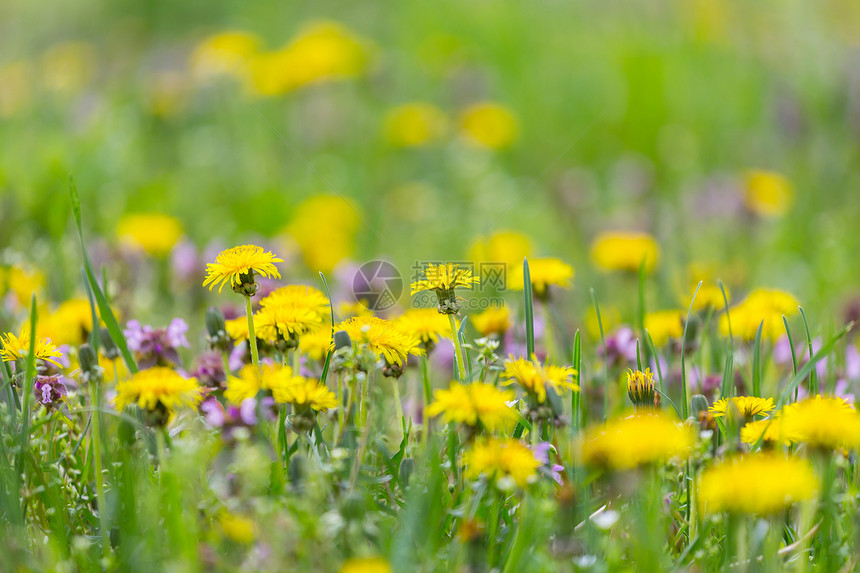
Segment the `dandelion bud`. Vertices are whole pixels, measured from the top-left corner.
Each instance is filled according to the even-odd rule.
[[[233,290],[238,294],[251,297],[255,295],[260,286],[256,283],[254,275],[254,270],[250,269],[247,273],[238,274],[238,282],[232,286]]]
[[[691,399],[691,409],[694,416],[697,416],[699,412],[703,411],[707,411],[709,407],[709,403],[707,398],[703,395],[699,394],[694,394]]]
[[[104,356],[110,360],[114,360],[120,357],[120,351],[106,327],[99,330],[99,339],[101,346],[101,351]]]
[[[205,313],[205,323],[209,337],[216,338],[222,335],[226,330],[225,318],[221,310],[214,306],[210,306]]]
[[[81,371],[85,381],[89,382],[90,381],[97,380],[101,375],[101,370],[98,363],[98,357],[90,344],[82,344],[78,351],[78,358]]]
[[[635,370],[628,370],[627,380],[628,396],[636,409],[645,408],[653,408],[660,405],[660,399],[659,395],[655,390],[654,379],[649,367],[645,371]]]
[[[412,458],[404,458],[401,463],[399,469],[399,479],[402,485],[408,485],[411,476],[414,472],[415,468],[415,460]]]
[[[338,350],[342,348],[351,347],[352,344],[349,335],[344,331],[339,331],[334,333],[334,349]]]

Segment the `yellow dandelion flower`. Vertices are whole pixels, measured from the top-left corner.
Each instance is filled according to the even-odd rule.
[[[571,367],[550,365],[541,365],[536,358],[529,360],[522,358],[515,358],[511,354],[505,364],[505,369],[500,377],[508,384],[516,383],[540,403],[544,403],[546,399],[546,387],[550,386],[559,394],[565,389],[578,392],[580,387],[569,379],[577,374],[576,370]]]
[[[380,557],[364,557],[362,558],[352,558],[347,560],[340,569],[340,573],[391,573],[391,568],[387,561]]]
[[[242,316],[234,319],[225,320],[225,328],[227,333],[230,337],[237,344],[249,338],[249,334],[248,321],[246,316]],[[255,322],[255,333],[260,339],[260,326]]]
[[[247,517],[236,514],[224,512],[219,519],[219,524],[225,537],[237,543],[246,544],[252,543],[256,537],[256,529],[254,521]]]
[[[201,400],[201,389],[198,385],[196,378],[185,378],[172,369],[164,367],[155,367],[150,369],[139,371],[128,380],[120,381],[117,385],[116,391],[115,406],[119,411],[135,404],[142,409],[150,411],[163,410],[171,414],[179,407],[193,407]]]
[[[651,407],[660,405],[660,399],[659,395],[656,391],[653,374],[649,367],[642,371],[628,369],[627,382],[628,397],[635,406],[642,406]]]
[[[319,329],[324,322],[329,320],[330,310],[328,298],[321,291],[306,285],[289,285],[275,290],[260,301],[261,310],[258,315],[269,315],[267,321],[274,324],[285,339],[300,336],[312,331]],[[263,333],[262,338],[269,340],[273,340],[267,333]]]
[[[37,326],[37,336],[49,338],[56,344],[60,345],[64,344],[79,345],[86,342],[93,327],[92,311],[89,301],[84,298],[75,298],[63,302],[55,310],[41,313]]]
[[[255,397],[260,390],[269,391],[286,383],[294,377],[291,367],[272,364],[263,364],[259,367],[249,364],[242,367],[238,376],[228,375],[227,386],[223,396],[232,404],[240,404],[244,399]]]
[[[290,379],[283,379],[271,389],[276,403],[288,403],[299,409],[311,409],[315,411],[321,411],[337,407],[337,401],[334,393],[318,380],[297,376]]]
[[[764,217],[778,217],[784,215],[793,204],[794,194],[790,181],[782,175],[774,172],[761,170],[751,170],[745,176],[744,204],[751,212]]]
[[[123,359],[119,358],[111,360],[99,353],[98,358],[98,365],[102,368],[104,380],[109,381],[121,381],[129,378],[131,374]]]
[[[798,310],[799,303],[795,297],[786,292],[774,289],[766,289],[760,288],[751,292],[745,300],[730,309],[728,315],[722,314],[720,322],[720,333],[727,337],[729,333],[729,320],[732,334],[746,340],[754,340],[761,324],[762,330],[762,338],[766,340],[774,340],[780,337],[784,332],[783,315],[788,316],[795,314]]]
[[[653,271],[659,259],[659,247],[654,237],[646,233],[624,232],[607,232],[599,235],[593,242],[591,246],[591,257],[596,266],[603,271],[625,271],[638,273],[644,259],[645,270],[648,274]]]
[[[809,462],[801,458],[770,454],[756,454],[728,460],[704,470],[697,489],[700,508],[707,513],[729,512],[768,515],[777,514],[795,502],[811,499],[816,495],[819,483]]]
[[[736,411],[744,418],[749,421],[758,415],[767,415],[775,409],[773,398],[763,398],[752,396],[739,396],[726,399],[724,398],[716,401],[709,409],[714,417],[718,417],[731,416]]]
[[[403,331],[419,339],[425,347],[431,347],[439,342],[439,338],[450,334],[450,327],[449,322],[445,316],[440,314],[434,309],[414,308],[405,312],[394,321]]]
[[[812,446],[831,449],[842,447],[854,449],[860,447],[860,414],[849,404],[839,397],[818,395],[787,406],[783,410],[783,431],[792,441],[803,442]]]
[[[337,307],[336,316],[342,320],[357,317],[366,317],[373,316],[373,312],[369,309],[369,303],[365,298],[360,301],[352,302],[341,302]]]
[[[335,326],[336,331],[346,331],[353,343],[365,346],[369,351],[383,358],[388,364],[401,366],[405,365],[408,354],[417,355],[423,354],[419,339],[405,332],[393,322],[375,317],[354,317]]]
[[[4,362],[14,362],[18,360],[26,360],[30,349],[30,335],[26,330],[22,330],[20,335],[16,336],[12,333],[0,334],[0,342],[2,342],[2,349],[0,349],[0,355]],[[54,358],[62,358],[63,354],[47,338],[37,339],[34,348],[34,353],[35,359],[49,362],[59,368],[63,368],[61,364],[57,362]]]
[[[156,213],[148,214],[132,214],[122,217],[117,224],[116,232],[118,237],[123,243],[142,250],[153,257],[163,257],[170,253],[183,234],[182,226],[177,218],[168,215]]]
[[[519,129],[517,118],[509,109],[497,103],[489,102],[481,102],[473,105],[464,110],[460,117],[460,125],[462,133],[469,141],[491,149],[500,149],[508,147],[516,140]]]
[[[586,464],[593,466],[624,470],[651,463],[662,463],[676,457],[684,457],[689,453],[695,442],[695,433],[692,428],[675,420],[659,410],[658,412],[644,413],[618,419],[593,427],[586,431],[579,445],[582,457]]]
[[[287,306],[292,306],[306,308],[323,317],[328,317],[330,313],[328,298],[319,290],[310,286],[296,284],[298,285],[289,285],[276,289],[260,301],[260,306],[264,308],[270,307]]]
[[[355,247],[355,237],[361,222],[360,208],[337,195],[319,194],[310,197],[298,205],[290,222],[284,230],[297,244],[305,264],[310,269],[328,273],[339,263],[353,254]]]
[[[246,283],[253,283],[253,272],[259,273],[265,277],[281,278],[280,274],[274,263],[284,262],[280,258],[258,246],[252,245],[242,245],[221,252],[216,258],[215,263],[207,263],[207,275],[202,286],[209,286],[210,290],[218,284],[220,293],[225,283],[229,283],[235,289]]]
[[[444,112],[436,106],[425,102],[414,102],[401,105],[389,110],[384,121],[384,131],[387,141],[394,146],[403,147],[417,147],[427,145],[441,139],[447,131],[447,118]]]
[[[194,49],[190,58],[190,64],[193,76],[202,80],[225,75],[243,78],[247,75],[251,58],[259,52],[260,39],[253,34],[241,31],[226,31],[208,37],[201,41]]]
[[[493,431],[509,427],[516,417],[515,412],[506,404],[516,398],[514,392],[501,390],[490,384],[476,382],[471,384],[462,384],[452,381],[448,389],[439,389],[434,392],[434,402],[428,406],[426,413],[428,417],[434,417],[442,414],[446,423],[456,423],[478,428],[483,428],[489,431]]]
[[[655,346],[660,347],[667,343],[671,339],[680,339],[683,335],[683,321],[686,314],[680,310],[662,310],[646,313],[644,321],[644,325],[651,337]]]
[[[766,444],[775,444],[781,442],[787,444],[791,442],[791,438],[787,435],[781,418],[778,415],[771,418],[751,421],[745,424],[741,430],[740,436],[742,442],[753,445],[761,441]]]
[[[483,476],[498,483],[511,479],[519,488],[524,488],[537,479],[537,470],[540,466],[540,462],[536,459],[532,451],[520,441],[515,439],[503,439],[489,438],[473,444],[471,448],[464,453],[463,460],[466,477],[473,479]]]
[[[724,286],[726,296],[724,300],[722,291],[718,285],[708,282],[703,282],[693,301],[693,293],[695,293],[699,282],[695,282],[690,289],[690,298],[687,302],[687,307],[692,301],[692,307],[694,311],[704,311],[710,309],[721,309],[725,307],[725,300],[731,301],[730,293],[728,288]]]
[[[469,250],[470,260],[477,262],[506,263],[509,274],[517,266],[521,267],[524,258],[532,256],[533,244],[531,238],[524,234],[514,231],[500,231],[485,237],[479,237],[474,241]]]
[[[14,265],[6,269],[0,267],[0,295],[7,293],[12,293],[16,301],[21,305],[28,305],[31,299],[33,294],[39,295],[44,287],[45,283],[45,278],[43,274],[37,270],[25,268],[25,267]]]
[[[261,339],[271,344],[275,344],[281,336],[285,340],[294,340],[309,332],[320,328],[323,323],[323,318],[311,309],[288,305],[281,306],[271,306],[260,309],[254,316],[256,335]]]
[[[550,286],[557,286],[563,288],[569,288],[574,274],[574,268],[556,258],[540,258],[529,261],[530,278],[533,290],[536,296],[541,297],[545,296]],[[521,265],[514,268],[511,276],[510,287],[515,290],[524,290],[524,271]]]
[[[426,290],[449,292],[457,288],[464,288],[471,289],[473,285],[480,282],[480,278],[473,276],[471,270],[465,269],[460,269],[458,265],[450,263],[437,265],[430,263],[424,272],[425,278],[411,283],[411,295]]]
[[[299,342],[299,351],[313,360],[320,361],[324,360],[329,350],[332,346],[332,330],[329,325],[308,333],[300,337]]]
[[[470,321],[478,333],[482,336],[487,336],[494,335],[501,338],[512,325],[510,312],[506,306],[492,306],[480,313],[470,316]]]

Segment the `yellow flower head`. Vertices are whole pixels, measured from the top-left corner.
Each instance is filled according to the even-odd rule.
[[[519,131],[518,122],[514,114],[507,108],[499,104],[490,102],[483,102],[471,106],[462,112],[460,119],[460,124],[463,135],[470,141],[479,145],[493,149],[501,149],[510,146],[516,139]]]
[[[756,415],[766,415],[774,410],[775,406],[772,398],[763,398],[752,396],[739,396],[726,399],[724,398],[716,401],[709,409],[714,417],[734,416],[735,411],[748,421],[753,419]]]
[[[646,233],[624,232],[607,232],[599,235],[591,245],[591,257],[597,267],[604,271],[625,271],[638,273],[644,259],[645,271],[649,273],[653,271],[659,259],[659,248],[655,238]]]
[[[45,283],[45,278],[43,274],[36,270],[28,269],[24,267],[14,265],[6,269],[0,267],[0,296],[12,292],[19,305],[28,305],[34,293],[39,295],[44,287]]]
[[[470,260],[478,262],[506,263],[509,273],[517,266],[522,267],[523,259],[532,255],[533,247],[532,241],[527,235],[514,231],[500,231],[485,237],[478,237],[469,249]]]
[[[259,367],[249,364],[242,367],[238,376],[229,376],[227,382],[227,388],[224,393],[224,397],[231,403],[239,404],[246,399],[255,397],[260,390],[272,391],[276,388],[288,383],[293,377],[292,369],[288,366],[269,364],[264,364]]]
[[[164,214],[152,213],[150,214],[133,214],[122,217],[118,222],[116,231],[119,239],[124,243],[142,250],[151,256],[163,257],[170,253],[183,234],[182,226],[177,218]]]
[[[852,406],[839,397],[818,395],[787,406],[783,410],[783,431],[787,438],[795,442],[803,442],[813,446],[831,449],[840,447],[853,448],[860,448],[860,416]]]
[[[628,395],[632,403],[637,406],[654,406],[656,391],[653,374],[650,369],[646,367],[645,371],[635,370],[628,370],[627,379],[627,385]],[[659,397],[655,403],[659,405]]]
[[[778,173],[760,170],[753,170],[746,173],[744,204],[751,212],[764,217],[778,217],[784,215],[792,206],[794,194],[790,181]]]
[[[261,308],[255,315],[255,329],[258,336],[273,345],[281,334],[285,340],[298,338],[305,334],[319,329],[329,319],[330,311],[328,299],[318,290],[306,285],[289,285],[275,290],[260,301]]]
[[[436,390],[434,394],[435,400],[427,409],[426,413],[430,418],[443,414],[445,421],[493,431],[507,428],[515,419],[515,412],[506,404],[516,398],[514,392],[501,390],[490,384],[476,382],[464,385],[457,382],[451,382],[450,387],[445,389]]]
[[[258,53],[260,42],[258,37],[250,33],[239,31],[226,31],[207,37],[196,46],[190,58],[191,69],[194,76],[200,79],[205,79],[225,75],[244,78],[248,72],[249,63],[251,58]]]
[[[40,318],[37,324],[37,336],[49,338],[53,342],[60,345],[64,344],[79,345],[85,342],[93,327],[92,309],[88,300],[84,298],[75,298],[62,303],[53,311],[40,313]]]
[[[254,521],[250,518],[235,514],[225,512],[220,516],[219,523],[222,531],[227,538],[237,543],[246,544],[252,543],[256,537],[256,529]]]
[[[202,286],[209,286],[210,290],[218,284],[220,293],[225,283],[229,282],[234,289],[238,288],[246,282],[253,282],[253,273],[257,272],[265,277],[281,278],[280,274],[274,263],[284,262],[280,258],[258,246],[252,245],[242,245],[221,252],[216,258],[216,262],[207,264],[207,275]]]
[[[750,421],[743,426],[740,436],[742,442],[753,445],[759,442],[770,444],[775,444],[781,442],[786,444],[791,442],[790,438],[785,432],[781,417],[778,414],[773,417],[767,419]]]
[[[563,288],[569,288],[574,274],[574,268],[556,258],[541,258],[539,259],[529,260],[529,270],[532,287],[536,296],[542,297],[547,293],[549,286],[557,286]],[[510,287],[515,290],[524,290],[524,277],[522,265],[514,268],[511,278]]]
[[[653,340],[655,346],[660,347],[667,343],[671,339],[680,339],[683,335],[683,322],[685,313],[680,310],[663,310],[646,313],[644,321],[644,325]]]
[[[388,364],[403,366],[409,354],[418,355],[423,354],[419,339],[403,330],[393,322],[375,317],[355,317],[336,325],[335,331],[346,331],[353,343],[365,346],[370,352],[385,359]]]
[[[693,300],[693,293],[695,293],[698,282],[691,286],[690,295],[690,300],[686,301],[688,306],[692,301],[692,307],[694,311],[702,311],[710,309],[721,309],[725,307],[725,300],[731,301],[730,293],[728,288],[724,287],[726,296],[724,300],[722,291],[718,285],[710,282],[703,282]]]
[[[425,278],[411,283],[411,295],[426,290],[449,292],[456,288],[466,288],[471,289],[473,285],[479,282],[481,278],[473,276],[471,271],[467,269],[460,269],[457,264],[450,263],[437,265],[430,263],[424,272]]]
[[[646,464],[667,462],[670,458],[687,456],[695,442],[695,434],[691,427],[678,422],[661,411],[639,414],[610,421],[587,430],[580,443],[580,449],[583,460],[588,465],[621,470],[631,469]]]
[[[403,331],[419,339],[424,346],[433,345],[437,344],[440,336],[444,338],[446,335],[450,335],[450,327],[449,322],[444,316],[439,314],[435,309],[415,308],[405,312],[394,321]]]
[[[133,375],[131,379],[119,382],[116,389],[115,406],[119,411],[134,404],[144,410],[152,411],[158,409],[162,409],[172,415],[178,407],[194,407],[201,399],[201,389],[198,385],[196,378],[185,378],[172,369],[164,367],[155,367],[150,369],[140,371]]]
[[[315,411],[321,411],[337,407],[337,401],[334,393],[318,380],[304,377],[298,376],[283,380],[272,389],[273,397],[277,403],[288,403],[299,409],[311,409]]]
[[[522,358],[515,358],[511,355],[505,363],[505,369],[501,375],[502,379],[507,380],[507,384],[516,383],[529,394],[535,397],[538,403],[544,403],[546,399],[546,387],[550,386],[559,394],[565,389],[579,392],[579,386],[569,379],[577,374],[576,370],[571,367],[566,367],[551,365],[541,365],[536,358],[529,360]]]
[[[329,350],[332,346],[332,328],[327,325],[323,327],[299,337],[299,351],[307,356],[312,360],[321,361],[325,358]]]
[[[745,300],[730,309],[728,315],[722,314],[720,322],[720,332],[727,337],[729,333],[729,319],[732,334],[746,340],[754,340],[761,324],[762,330],[762,338],[766,340],[774,340],[780,337],[784,331],[783,315],[790,316],[798,311],[799,303],[791,294],[775,289],[756,289],[749,294]]]
[[[30,336],[28,330],[23,330],[18,337],[11,333],[7,333],[0,335],[0,342],[2,342],[2,349],[0,349],[0,355],[4,362],[14,362],[17,360],[25,360],[28,355],[30,347]],[[62,353],[52,344],[50,340],[45,338],[37,340],[34,349],[34,355],[36,360],[44,360],[62,369],[62,365],[53,358],[62,358]]]
[[[727,460],[703,471],[698,489],[699,505],[704,512],[711,513],[724,512],[769,515],[778,513],[793,503],[813,498],[817,492],[819,483],[810,464],[805,459],[772,454],[755,454]]]
[[[286,233],[294,239],[298,246],[305,264],[311,269],[327,273],[334,269],[336,265],[353,254],[355,243],[355,237],[361,222],[360,211],[357,206],[336,195],[320,194],[308,198],[298,205],[290,222],[285,229]]]
[[[506,306],[490,306],[484,312],[470,316],[470,320],[478,333],[483,336],[495,335],[501,337],[512,325],[510,317],[510,312]]]
[[[362,558],[352,558],[347,560],[340,569],[340,573],[391,573],[391,568],[386,560],[380,557],[364,557]]]
[[[309,285],[289,285],[276,289],[260,301],[261,307],[293,306],[306,308],[323,317],[328,317],[330,313],[328,298],[319,290],[310,286]]]
[[[520,441],[515,439],[503,439],[489,438],[475,443],[466,451],[463,457],[463,463],[465,467],[465,477],[473,479],[483,475],[488,479],[493,480],[499,485],[503,485],[505,480],[512,480],[519,488],[524,488],[537,478],[537,470],[540,466],[540,462],[536,459],[532,451]]]
[[[395,107],[387,113],[384,124],[384,130],[386,138],[392,145],[400,147],[417,147],[429,144],[439,140],[444,136],[447,130],[447,119],[444,112],[436,106],[428,103],[420,102],[414,102]]]

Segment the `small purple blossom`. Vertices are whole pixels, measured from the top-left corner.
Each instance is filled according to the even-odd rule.
[[[193,376],[198,379],[199,383],[208,387],[224,387],[226,380],[224,369],[224,363],[221,354],[217,352],[206,352],[198,356],[196,363],[196,367],[193,372]]]
[[[258,423],[256,398],[246,398],[239,406],[229,405],[225,408],[216,398],[210,397],[200,405],[200,411],[204,413],[206,424],[213,428],[222,429],[222,435],[225,440],[232,439],[234,431],[239,428],[252,428]],[[267,397],[262,400],[260,407],[264,417],[270,421],[276,418],[274,407],[275,403],[273,397]]]
[[[53,407],[65,397],[67,393],[67,388],[60,376],[37,376],[34,386],[34,394],[37,402],[45,406],[49,409]]]
[[[167,328],[154,328],[149,325],[142,325],[136,320],[129,321],[124,332],[129,348],[137,354],[138,364],[141,368],[150,368],[154,366],[165,366],[180,365],[181,361],[177,349],[190,346],[185,334],[189,330],[186,321],[175,317]]]
[[[545,466],[551,478],[560,485],[564,485],[561,477],[561,472],[565,469],[561,464],[550,464],[549,452],[553,447],[550,442],[540,442],[532,447],[533,454],[536,460]]]
[[[637,342],[632,329],[625,326],[619,329],[605,339],[606,343],[605,352],[602,346],[599,349],[599,354],[604,357],[611,364],[618,364],[623,365],[634,361],[636,357]]]

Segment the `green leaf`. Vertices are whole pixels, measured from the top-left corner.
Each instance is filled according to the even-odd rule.
[[[813,353],[813,346],[812,339],[806,315],[802,307],[797,307],[800,313],[804,324],[807,340],[809,357],[812,357]],[[814,396],[819,393],[817,373],[814,369],[810,371],[809,377],[810,395]]]
[[[761,369],[761,345],[762,331],[764,322],[762,321],[759,326],[756,333],[754,345],[754,350],[752,368],[752,391],[754,396],[761,397],[761,380],[762,376]]]
[[[328,284],[323,273],[319,272],[325,291],[326,295],[328,298],[330,306],[330,310],[332,331],[332,337],[333,339],[335,321],[333,308],[333,304]],[[322,383],[325,384],[328,371],[330,367],[330,363],[333,352],[333,348],[330,348],[326,356],[322,372],[320,378]]]
[[[534,316],[532,287],[530,277],[530,272],[527,258],[524,258],[523,265],[524,296],[526,331],[527,359],[530,359],[535,352]]]

